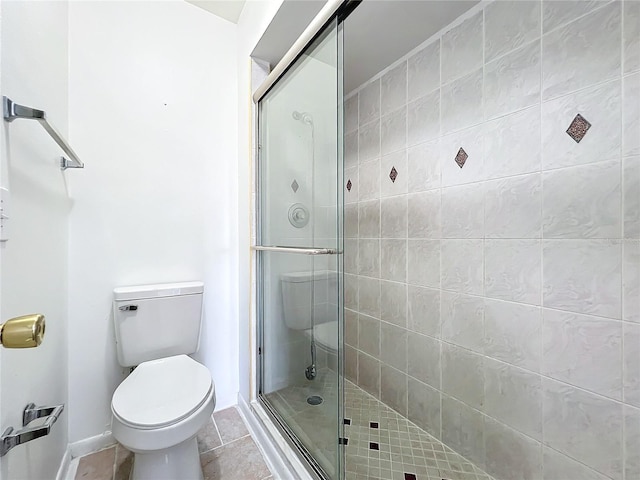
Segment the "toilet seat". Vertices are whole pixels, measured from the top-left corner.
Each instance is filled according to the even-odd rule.
[[[181,421],[200,408],[210,395],[213,385],[209,369],[184,354],[141,363],[117,388],[112,398],[112,410],[115,417],[124,424],[137,429],[158,429]]]

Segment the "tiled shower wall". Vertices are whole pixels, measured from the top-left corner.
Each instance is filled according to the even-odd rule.
[[[471,12],[422,47],[357,89],[346,101],[345,240],[346,376],[499,479],[640,479],[640,2],[497,1]]]

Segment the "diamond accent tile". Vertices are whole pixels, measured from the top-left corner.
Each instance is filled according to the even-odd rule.
[[[389,177],[394,184],[398,174],[398,173],[394,166],[391,170],[389,176]]]
[[[294,179],[291,185],[292,190],[293,190],[295,194],[299,188],[299,185],[295,179]]]
[[[369,442],[369,449],[374,450],[379,450],[379,444],[375,442]]]
[[[574,118],[566,132],[577,144],[583,139],[587,132],[592,126],[586,119],[579,114],[577,114],[575,118]]]
[[[375,429],[379,428],[379,423],[377,422],[370,422],[369,426],[371,426],[369,427]]]
[[[349,425],[351,424],[351,420],[347,418],[345,418],[343,419],[344,425]]]
[[[466,153],[462,147],[461,147],[458,152],[455,158],[455,161],[461,169],[463,167],[465,163],[468,158],[468,154]]]
[[[349,192],[350,192],[350,191],[352,187],[352,183],[350,179],[347,182],[346,187]]]
[[[407,480],[417,480],[417,478],[415,474],[411,473],[404,473],[404,479]]]

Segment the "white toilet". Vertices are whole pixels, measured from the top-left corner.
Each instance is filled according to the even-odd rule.
[[[203,476],[195,434],[209,421],[215,405],[215,387],[208,369],[188,356],[198,350],[202,312],[203,283],[199,282],[179,283],[114,288],[114,316],[118,361],[123,367],[137,367],[117,388],[112,399],[112,432],[115,439],[135,454],[131,480],[202,480]]]
[[[314,326],[313,333],[316,342],[329,353],[335,353],[338,349],[338,323],[335,313],[338,307],[331,303],[336,286],[337,281],[335,272],[325,271],[307,272],[282,273],[281,278],[284,322],[289,329],[298,330],[303,330],[306,335],[310,337],[312,333],[312,325]],[[313,300],[315,315],[312,322],[310,306]]]

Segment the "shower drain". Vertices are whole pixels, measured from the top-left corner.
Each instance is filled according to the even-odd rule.
[[[314,406],[320,405],[323,401],[323,398],[319,396],[315,395],[307,398],[307,403]]]

